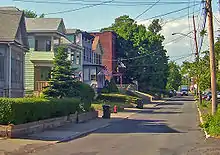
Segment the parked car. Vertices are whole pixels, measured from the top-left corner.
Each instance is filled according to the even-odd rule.
[[[212,93],[210,91],[206,93],[202,96],[202,99],[206,99],[204,100],[209,101],[212,99]],[[220,99],[220,92],[217,92],[217,99]]]
[[[174,90],[170,90],[169,93],[169,97],[177,96],[176,95],[176,91]]]

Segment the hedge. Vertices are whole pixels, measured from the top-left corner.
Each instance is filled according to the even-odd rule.
[[[121,94],[103,94],[99,95],[97,99],[100,100],[102,100],[112,102],[118,102],[129,103],[134,102],[132,103],[137,103],[137,100],[141,98],[139,98],[135,97]]]
[[[18,99],[12,98],[0,98],[0,114],[1,112],[0,119],[0,125],[16,124],[14,125],[21,124],[51,118],[64,116],[75,113],[80,104],[80,100],[78,99],[71,98],[67,99],[68,98],[62,99],[52,99],[32,98],[16,98]]]

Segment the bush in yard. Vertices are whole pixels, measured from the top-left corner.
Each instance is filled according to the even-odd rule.
[[[91,108],[91,104],[95,96],[95,94],[94,89],[87,84],[83,83],[79,81],[78,81],[72,86],[74,87],[70,89],[74,91],[67,96],[72,97],[79,97],[81,101],[81,105],[82,105],[84,110],[89,111]]]
[[[108,86],[109,93],[114,93],[119,92],[119,91],[116,85],[114,78],[112,78],[111,77],[110,82]]]
[[[71,63],[68,59],[68,53],[65,47],[59,46],[61,47],[56,48],[56,54],[53,62],[54,66],[51,73],[51,78],[49,81],[49,86],[42,92],[48,97],[54,97],[58,98],[67,97],[67,95],[71,89],[72,86],[74,82],[74,80],[72,77],[73,71],[74,71],[71,67]]]
[[[81,100],[72,98],[71,99],[67,98],[59,99],[53,99],[33,98],[17,98],[19,99],[12,98],[0,98],[0,114],[1,112],[0,119],[0,123],[1,125],[14,124],[16,125],[45,119],[57,117],[66,116],[70,114],[74,114],[79,106]]]
[[[137,103],[137,101],[139,98],[126,95],[120,94],[102,94],[100,95],[99,95],[97,99],[100,100],[102,100],[112,102],[116,102],[131,103]]]

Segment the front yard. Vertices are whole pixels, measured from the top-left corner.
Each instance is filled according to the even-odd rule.
[[[137,103],[137,100],[140,100],[140,98],[135,97],[127,95],[117,94],[113,94],[113,93],[111,94],[103,94],[99,96],[96,100],[96,101],[93,102],[92,107],[93,108],[98,111],[102,111],[103,110],[102,106],[105,105],[110,105],[111,109],[112,112],[113,110],[113,108],[116,104],[118,111],[123,111],[124,109],[125,108],[136,107]]]

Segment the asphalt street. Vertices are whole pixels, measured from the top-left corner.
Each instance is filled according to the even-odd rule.
[[[85,137],[71,141],[54,145],[32,153],[34,155],[201,155],[216,155],[220,154],[220,146],[219,140],[212,140],[214,139],[205,140],[204,134],[199,127],[199,121],[197,109],[195,104],[191,97],[183,97],[181,98],[175,98],[170,101],[159,105],[153,108],[144,109],[127,119],[113,124],[105,128],[103,128]]]

